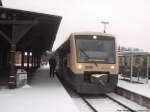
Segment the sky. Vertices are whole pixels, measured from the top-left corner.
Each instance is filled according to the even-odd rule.
[[[100,21],[108,21],[109,23],[106,29],[107,33],[110,33],[116,36],[117,44],[118,46],[133,47],[139,48],[144,50],[145,51],[150,52],[150,15],[149,10],[150,12],[150,0],[2,0],[4,6],[6,7],[19,9],[38,12],[50,14],[58,15],[63,17],[57,34],[56,40],[54,44],[53,49],[54,50],[61,44],[65,41],[72,32],[89,31],[103,32],[103,26]]]

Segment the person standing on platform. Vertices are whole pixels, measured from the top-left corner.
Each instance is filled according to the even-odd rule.
[[[54,77],[54,76],[55,72],[54,74],[56,65],[56,61],[53,55],[49,60],[50,70],[50,77]]]

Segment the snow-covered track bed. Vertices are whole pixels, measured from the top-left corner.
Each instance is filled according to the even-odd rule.
[[[134,102],[127,99],[119,95],[114,93],[110,93],[103,95],[82,95],[77,93],[72,89],[71,88],[71,87],[64,83],[63,84],[64,86],[70,95],[70,96],[73,100],[76,105],[80,111],[81,112],[123,112],[121,111],[130,112],[150,112],[147,108],[139,105]]]
[[[145,112],[149,111],[149,109],[134,102],[128,99],[126,99],[126,98],[119,95],[115,93],[110,93],[106,94],[107,97],[117,103],[121,105],[126,108],[132,112],[136,112],[145,111],[143,112],[147,111]]]
[[[140,89],[137,87],[136,86],[134,87],[131,85],[131,88],[134,88],[133,90],[130,90],[130,87],[128,90],[126,86],[126,88],[121,87],[117,87],[117,89],[116,93],[119,94],[119,95],[124,97],[128,99],[133,101],[134,102],[138,103],[138,104],[146,107],[150,109],[150,97],[147,97],[149,96],[145,94],[149,94],[149,91],[145,89],[143,90],[142,91],[143,88]],[[140,90],[140,94],[139,92],[136,91],[138,90],[134,91],[134,89],[136,89],[136,88]]]
[[[67,90],[74,102],[77,106],[81,112],[118,112],[122,111],[131,112],[135,112],[135,111],[118,102],[117,103],[115,99],[114,101],[111,97],[112,96],[104,95],[95,95],[97,96],[93,95],[92,96],[90,95],[81,95],[77,93],[73,90],[69,88],[67,88]]]
[[[131,112],[131,110],[130,110],[124,106],[120,104],[119,104],[111,99],[105,95],[101,95],[97,96],[82,96],[82,98],[85,102],[85,103],[89,105],[93,108],[93,112],[118,112],[122,111]]]
[[[103,95],[95,95],[97,96],[93,95],[92,96],[90,95],[82,95],[78,94],[74,91],[69,89],[69,91],[68,91],[70,95],[81,112],[122,112],[120,111],[133,112],[148,111],[148,109],[133,102],[121,96],[114,93],[111,93]]]

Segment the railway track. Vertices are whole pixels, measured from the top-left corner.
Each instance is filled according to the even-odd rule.
[[[103,96],[89,97],[82,96],[82,98],[87,105],[94,111],[92,112],[119,112],[123,111],[130,112],[136,112],[136,111],[130,108],[129,108],[125,105],[111,98],[106,95]]]
[[[69,88],[69,90],[67,87],[67,90],[70,95],[81,112],[123,112],[121,111],[130,112],[136,112],[136,111],[119,102],[107,95],[99,95],[95,96],[83,95],[77,93],[73,90]],[[84,103],[86,104],[83,104]]]
[[[137,111],[133,111],[125,107],[125,106],[118,103],[117,102],[106,95],[100,96],[101,95],[97,96],[91,96],[83,95],[79,94],[75,91],[69,86],[68,85],[67,83],[61,80],[60,79],[59,77],[58,77],[61,83],[62,83],[65,88],[71,97],[74,101],[77,106],[81,112],[119,112],[123,111],[128,112],[135,112]],[[100,105],[104,102],[106,102],[105,107],[109,108],[108,104],[107,106],[108,98],[110,102],[112,102],[113,105],[114,103],[117,104],[116,108],[111,111],[109,111],[102,109],[96,108],[98,107],[102,107],[103,109],[103,105]],[[94,100],[91,102],[95,102],[95,101],[99,104],[97,106],[93,105],[89,100],[93,99],[91,100]],[[96,101],[97,99],[102,101],[99,102],[98,100],[98,102]],[[120,108],[117,107],[119,106]],[[107,97],[107,101],[106,99]]]
[[[103,95],[92,96],[86,95],[80,95],[76,93],[78,96],[79,97],[81,98],[92,111],[89,112],[123,112],[121,111],[130,112],[149,112],[150,110],[145,107],[139,105],[125,98],[114,93],[111,93]],[[87,112],[85,111],[80,111],[83,112]]]
[[[85,99],[87,98],[83,98],[85,97],[80,95],[81,99],[91,108],[92,111],[93,109],[93,112],[98,112],[98,110]]]
[[[143,107],[145,108],[138,106],[140,105],[133,103],[135,102],[128,101],[130,100],[126,101],[127,99],[124,98],[120,96],[121,98],[118,97],[117,94],[113,93],[103,95],[91,96],[87,95],[83,95],[79,94],[75,91],[69,86],[68,85],[67,83],[61,80],[60,80],[61,82],[64,86],[73,100],[74,100],[75,103],[81,112],[146,112],[144,111],[148,112],[150,111],[146,109],[148,108]],[[118,100],[119,98],[120,100],[120,101]]]
[[[122,103],[121,103],[115,99],[111,97],[106,94],[107,97],[120,105],[132,112],[136,112],[136,110],[134,110],[131,108],[130,108],[124,104]]]
[[[106,95],[100,96],[84,96],[80,95],[81,99],[90,107],[93,112],[119,112],[123,111],[130,112],[137,112],[120,103],[110,98]]]

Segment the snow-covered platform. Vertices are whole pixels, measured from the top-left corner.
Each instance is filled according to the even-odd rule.
[[[143,106],[139,105],[136,103],[121,96],[117,94],[113,93],[109,93],[106,95],[110,97],[109,98],[113,99],[113,100],[118,102],[123,105],[125,105],[125,106],[133,111],[138,112],[140,110],[147,110],[147,108]]]
[[[25,85],[24,87],[12,90],[8,89],[1,89],[0,92],[0,111],[3,112],[79,112],[79,111],[72,100],[67,92],[57,78],[50,78],[49,75],[49,69],[47,68],[42,68],[38,70],[37,70],[30,85]]]
[[[144,96],[150,98],[150,81],[150,79],[148,84],[146,84],[133,83],[126,81],[122,80],[118,80],[118,87],[120,87],[132,92],[133,92],[142,96]]]
[[[123,96],[124,96],[129,99],[138,103],[139,104],[147,107],[150,108],[150,79],[148,83],[148,84],[133,83],[123,80],[118,80],[118,86],[117,93]]]

